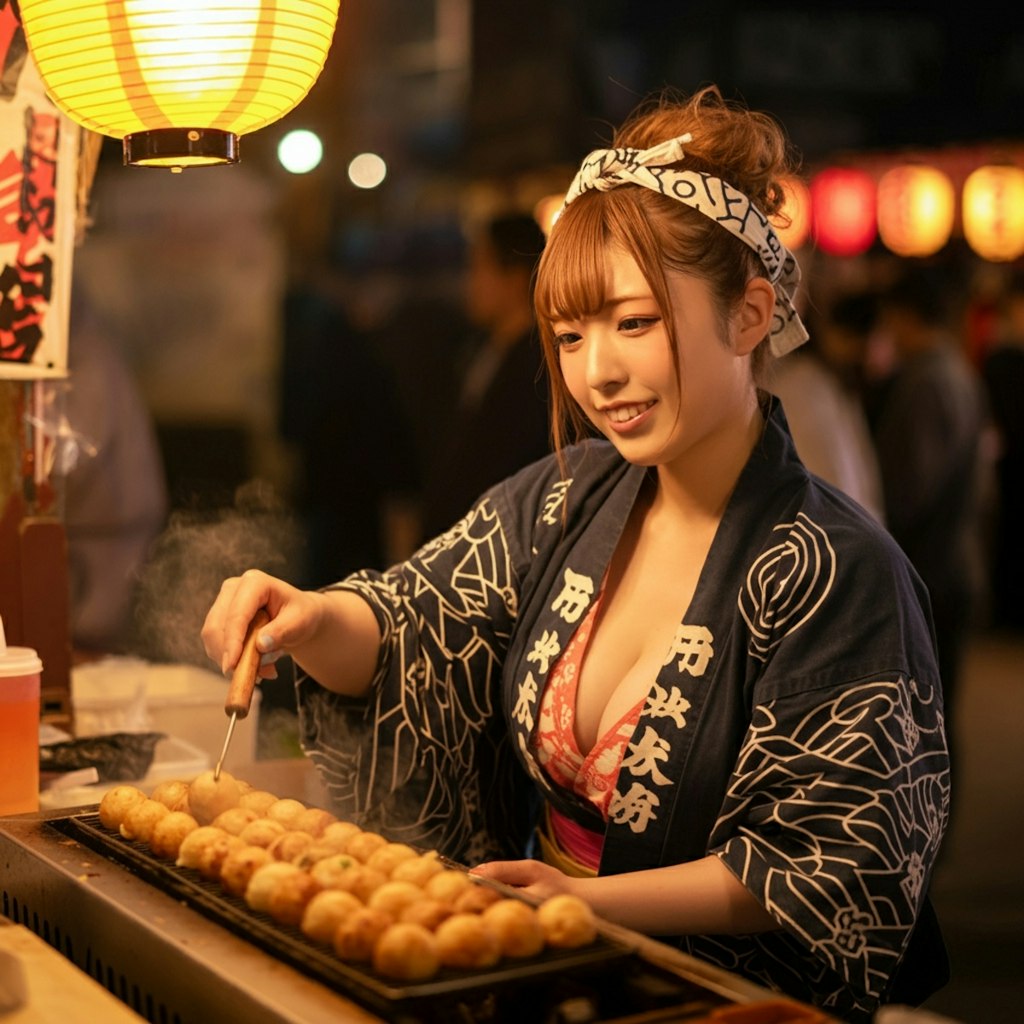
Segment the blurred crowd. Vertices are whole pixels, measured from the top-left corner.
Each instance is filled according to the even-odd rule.
[[[949,262],[888,262],[875,277],[810,301],[811,342],[801,351],[777,363],[769,388],[781,396],[799,452],[809,468],[855,498],[885,524],[930,587],[939,634],[949,649],[948,674],[953,678],[964,633],[977,627],[1024,630],[1024,599],[1017,583],[1024,571],[1024,547],[1020,530],[1024,476],[1024,409],[1018,397],[1024,384],[1024,273],[988,264],[971,269]]]
[[[308,544],[301,583],[321,586],[359,568],[380,568],[412,553],[421,543],[454,524],[487,488],[550,451],[546,387],[539,341],[534,328],[531,284],[546,238],[532,215],[515,212],[486,218],[466,230],[457,274],[433,273],[430,260],[391,291],[389,275],[350,276],[332,291],[330,281],[299,280],[287,296],[280,418],[282,436],[292,445],[298,467],[295,501],[307,526]]]

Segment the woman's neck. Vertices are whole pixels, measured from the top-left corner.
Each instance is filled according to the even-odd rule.
[[[656,515],[666,514],[693,523],[718,523],[741,473],[762,434],[766,423],[755,394],[749,407],[744,414],[725,428],[705,438],[682,458],[672,463],[659,466],[657,470],[657,486],[650,512]]]

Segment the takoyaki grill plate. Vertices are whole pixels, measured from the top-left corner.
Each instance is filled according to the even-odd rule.
[[[102,825],[97,812],[50,819],[46,825],[112,861],[225,928],[327,986],[390,1016],[398,1009],[418,1012],[429,1004],[431,1020],[442,1003],[492,994],[509,986],[557,975],[585,974],[634,957],[634,949],[601,934],[588,946],[567,950],[547,948],[534,958],[501,961],[494,968],[458,971],[446,968],[426,982],[400,982],[377,974],[370,966],[342,961],[331,950],[307,939],[302,933],[248,907],[244,901],[224,892],[218,883],[208,881],[192,869],[182,868],[154,856],[145,845],[111,832]]]

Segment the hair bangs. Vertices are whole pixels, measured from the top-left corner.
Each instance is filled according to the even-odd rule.
[[[602,203],[578,201],[566,209],[557,220],[546,245],[539,265],[534,298],[537,316],[542,321],[575,320],[596,314],[604,305],[606,288],[605,241],[606,233]]]

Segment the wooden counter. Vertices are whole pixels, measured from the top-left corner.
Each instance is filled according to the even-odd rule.
[[[28,929],[0,916],[0,1018],[7,1024],[64,1024],[70,1021],[96,1021],[105,1024],[139,1024],[143,1019]]]

